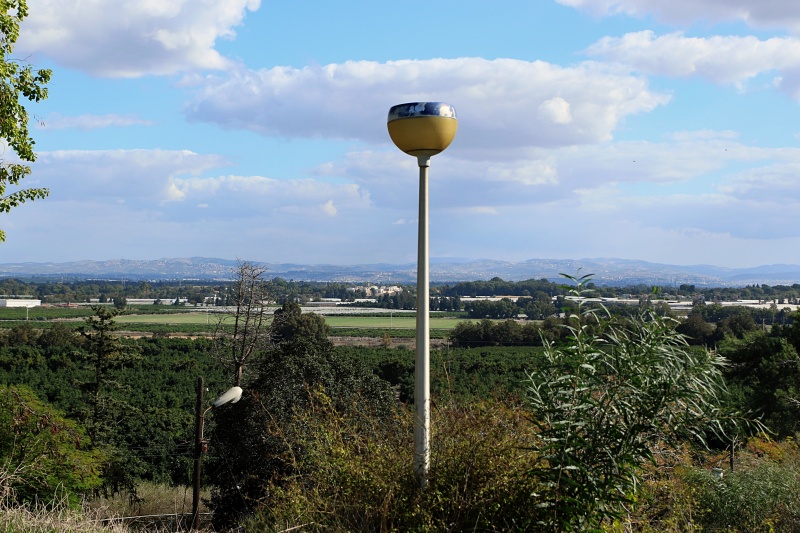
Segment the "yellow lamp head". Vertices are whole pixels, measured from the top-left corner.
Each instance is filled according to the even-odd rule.
[[[457,131],[457,121],[455,109],[452,105],[440,102],[416,102],[400,104],[391,107],[388,116],[388,131],[395,145],[404,152],[410,155],[418,157],[427,157],[438,154],[450,145]]]

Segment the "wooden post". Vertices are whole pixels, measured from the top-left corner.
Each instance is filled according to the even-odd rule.
[[[199,505],[201,478],[201,466],[203,447],[204,403],[204,378],[198,377],[195,415],[195,447],[194,462],[193,483],[192,516],[190,530],[194,530],[198,528],[199,524]]]

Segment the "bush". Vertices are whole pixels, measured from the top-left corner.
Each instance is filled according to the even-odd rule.
[[[298,474],[288,483],[275,483],[267,490],[275,495],[269,505],[263,505],[245,524],[245,530],[278,531],[302,525],[304,531],[362,532],[385,531],[493,531],[529,530],[542,518],[531,496],[538,488],[536,482],[525,475],[536,458],[519,447],[519,442],[531,429],[521,406],[494,402],[473,403],[468,408],[450,405],[432,412],[432,425],[436,429],[432,441],[431,471],[426,490],[421,492],[413,473],[413,414],[404,410],[388,421],[356,410],[341,414],[324,394],[317,393],[311,409],[297,413],[289,432],[282,433],[283,438],[302,444],[302,454],[288,448],[287,460],[296,465]]]
[[[0,385],[0,499],[21,502],[29,502],[44,498],[49,500],[58,491],[62,492],[65,502],[75,505],[79,500],[80,493],[93,489],[100,484],[99,474],[103,457],[97,451],[85,451],[89,444],[85,431],[74,422],[66,419],[56,410],[37,399],[32,391],[24,387]]]
[[[800,472],[796,467],[792,468],[769,461],[763,461],[749,469],[740,469],[719,478],[704,470],[693,470],[687,476],[687,482],[695,486],[699,508],[703,510],[701,524],[710,531],[735,531],[752,533],[761,532],[797,532],[800,528]]]
[[[388,384],[351,359],[338,356],[323,334],[316,337],[292,336],[283,331],[285,340],[263,357],[257,376],[247,387],[245,395],[238,404],[223,406],[216,415],[217,431],[211,436],[212,454],[208,469],[209,477],[215,486],[211,501],[217,523],[225,526],[234,525],[240,517],[265,505],[271,506],[278,489],[304,473],[297,457],[302,457],[311,444],[300,439],[304,433],[294,426],[306,410],[311,408],[316,394],[324,393],[331,401],[336,413],[343,415],[353,410],[374,415],[382,419],[391,415],[395,396]]]
[[[731,425],[737,420],[722,411],[721,405],[727,393],[722,377],[723,360],[707,352],[690,350],[684,337],[674,331],[675,321],[646,310],[639,316],[617,323],[601,310],[584,312],[579,308],[581,314],[570,319],[569,340],[558,347],[547,343],[544,363],[530,375],[529,400],[534,423],[540,431],[530,447],[543,459],[529,474],[545,483],[540,504],[549,512],[545,525],[551,531],[593,530],[624,515],[624,505],[632,502],[640,481],[638,474],[644,463],[654,461],[651,445],[660,440],[675,446],[687,439],[703,444],[705,432],[710,429],[721,435],[724,420]],[[583,296],[583,285],[589,278],[576,279],[575,296]]]

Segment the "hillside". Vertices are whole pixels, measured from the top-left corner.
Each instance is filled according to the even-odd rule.
[[[523,261],[473,260],[457,261],[433,259],[430,270],[432,283],[441,283],[487,279],[498,277],[510,281],[533,279],[559,280],[561,273],[593,273],[596,284],[618,286],[639,284],[669,286],[692,284],[701,287],[733,287],[757,284],[778,285],[791,285],[800,282],[800,265],[767,265],[748,268],[731,268],[707,265],[691,265],[685,266],[651,263],[643,261],[608,258],[589,259],[531,259]],[[155,280],[184,279],[223,280],[230,279],[236,260],[194,257],[190,258],[166,258],[154,260],[136,260],[118,259],[99,261],[90,260],[58,263],[0,263],[0,277],[12,277],[24,279],[110,279]],[[391,283],[414,283],[416,279],[416,264],[310,265],[279,263],[259,263],[268,269],[269,276],[295,280],[320,281]]]

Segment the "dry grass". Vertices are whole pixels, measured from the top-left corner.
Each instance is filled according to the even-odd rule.
[[[136,498],[124,492],[111,498],[102,498],[85,502],[82,510],[70,509],[65,502],[59,500],[36,506],[15,506],[7,502],[0,502],[0,533],[129,533],[133,531],[166,532],[185,530],[185,520],[182,524],[180,516],[188,516],[191,511],[191,489],[184,487],[171,487],[146,483],[137,487]],[[207,493],[202,493],[200,513],[207,512],[202,500],[209,498]],[[208,528],[199,531],[212,531]]]
[[[125,492],[116,494],[108,498],[101,498],[87,502],[86,507],[100,519],[117,519],[121,522],[128,524],[133,529],[172,531],[180,530],[182,522],[192,512],[192,492],[190,487],[172,487],[151,483],[143,483],[137,486],[135,495]],[[202,491],[200,501],[201,522],[205,522],[205,517],[208,510],[205,505],[205,501],[209,499],[209,491]]]
[[[32,507],[11,506],[4,502],[0,506],[0,532],[5,533],[128,533],[126,527],[122,525],[112,525],[108,526],[90,513],[86,513],[71,509],[62,503]]]

